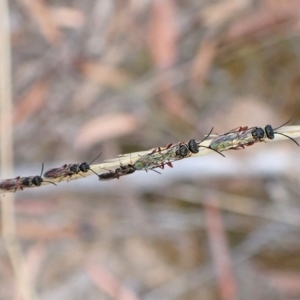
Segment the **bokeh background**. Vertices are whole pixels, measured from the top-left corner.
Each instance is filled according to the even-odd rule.
[[[293,117],[291,124],[299,125],[300,101],[300,3],[296,0],[184,0],[89,0],[10,0],[9,8],[12,62],[14,145],[15,175],[38,175],[44,161],[46,168],[58,167],[65,163],[91,161],[101,152],[100,160],[113,158],[119,154],[148,149],[194,138],[201,140],[214,126],[214,133],[224,133],[239,126],[264,126],[271,123],[276,128]],[[276,143],[261,143],[240,151],[228,151],[225,159],[215,153],[199,158],[193,158],[174,163],[174,169],[163,170],[161,175],[143,171],[109,182],[98,182],[95,176],[76,181],[15,193],[16,241],[22,252],[15,266],[7,253],[7,241],[0,240],[0,299],[62,299],[167,300],[300,299],[300,231],[299,150],[290,140]]]

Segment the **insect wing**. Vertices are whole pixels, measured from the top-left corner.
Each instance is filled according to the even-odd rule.
[[[141,156],[133,165],[134,169],[137,170],[152,170],[155,168],[161,167],[161,168],[166,164],[173,167],[171,163],[173,161],[179,160],[188,155],[189,152],[187,144],[176,144],[175,145],[169,144],[166,148],[162,150],[158,148],[154,149],[156,150],[148,154]],[[181,151],[184,151],[184,155],[182,155]],[[181,152],[179,153],[178,151],[180,148]],[[182,148],[179,147],[182,146]]]
[[[235,149],[242,146],[246,145],[249,143],[253,143],[258,141],[253,137],[252,132],[258,128],[256,127],[252,127],[245,130],[243,130],[247,127],[241,127],[236,131],[232,131],[223,135],[218,136],[217,138],[213,139],[209,147],[218,151],[223,151],[231,149]]]
[[[44,177],[47,178],[58,178],[68,176],[70,172],[69,167],[70,165],[68,165],[66,164],[59,168],[55,168],[51,169],[44,173]]]
[[[233,133],[229,133],[222,135],[221,135],[212,140],[209,147],[217,151],[224,151],[230,149],[231,149],[237,146],[238,137],[238,133],[236,132],[231,132]]]
[[[175,159],[175,154],[173,150],[172,152],[173,147],[171,150],[171,148],[163,152],[155,154],[156,155],[151,156],[150,161],[151,159],[152,165],[157,166],[170,160],[171,159]]]
[[[135,162],[133,166],[135,170],[147,170],[152,169],[158,167],[175,157],[175,153],[172,152],[173,147],[162,151],[149,154],[143,156],[138,160]]]
[[[0,184],[0,188],[4,190],[13,190],[22,189],[22,182],[20,181],[20,177],[19,177],[12,179],[8,179],[1,182]]]
[[[147,169],[151,168],[153,165],[153,158],[150,157],[153,155],[154,155],[154,153],[152,154],[147,154],[143,156],[140,157],[133,165],[136,170],[140,170]]]
[[[263,129],[262,129],[258,127],[252,127],[247,130],[243,132],[241,132],[238,136],[238,146],[256,143],[257,142],[262,141],[265,136]]]

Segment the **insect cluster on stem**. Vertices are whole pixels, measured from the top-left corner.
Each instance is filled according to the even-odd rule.
[[[9,179],[5,180],[0,183],[0,189],[3,189],[7,191],[13,191],[22,190],[27,187],[40,186],[44,182],[50,183],[54,185],[57,185],[53,182],[44,180],[41,176],[43,172],[44,164],[42,164],[42,168],[41,173],[40,175],[24,177],[19,176],[13,179]]]
[[[299,143],[291,137],[276,130],[287,124],[291,120],[274,129],[271,125],[267,125],[263,128],[259,127],[250,127],[246,126],[236,128],[224,134],[219,135],[212,140],[208,147],[201,144],[212,134],[213,127],[205,138],[198,142],[194,139],[191,139],[187,142],[181,142],[177,144],[168,144],[165,148],[157,147],[149,153],[141,156],[133,163],[130,158],[130,164],[123,164],[120,162],[119,166],[114,170],[104,170],[108,171],[101,174],[96,173],[91,167],[91,164],[100,157],[101,153],[90,163],[84,162],[80,164],[65,164],[61,167],[57,168],[53,168],[44,173],[44,178],[42,177],[44,164],[42,164],[41,174],[36,176],[18,177],[11,179],[7,179],[0,182],[0,189],[8,191],[16,191],[31,187],[40,186],[44,183],[49,183],[56,185],[51,179],[59,182],[66,178],[68,181],[76,175],[84,177],[84,174],[90,171],[97,175],[98,179],[102,181],[117,179],[123,176],[128,175],[140,170],[149,170],[162,174],[155,169],[159,168],[164,169],[165,165],[173,168],[173,162],[179,160],[186,158],[198,153],[200,148],[205,148],[214,151],[223,156],[222,151],[233,149],[236,150],[245,148],[259,142],[264,142],[268,139],[273,140],[276,134],[282,135],[291,140],[299,147]],[[45,178],[50,180],[43,180]]]
[[[287,124],[291,120],[278,127],[274,128],[270,125],[266,125],[264,129],[259,127],[252,127],[248,128],[247,126],[234,129],[224,134],[218,136],[212,140],[209,147],[217,151],[223,151],[232,149],[236,150],[243,149],[247,146],[250,146],[258,142],[264,142],[268,139],[275,139],[275,133],[286,137],[293,141],[299,147],[299,143],[295,140],[287,135],[274,131]]]

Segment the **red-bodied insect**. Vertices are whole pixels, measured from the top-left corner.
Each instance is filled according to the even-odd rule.
[[[249,146],[256,142],[264,140],[265,134],[264,130],[259,127],[253,127],[249,128],[246,126],[242,127],[236,128],[227,133],[220,135],[213,139],[211,143],[210,142],[210,147],[218,151],[223,151],[232,149],[236,150],[240,149],[244,149],[245,146]]]
[[[172,144],[168,144],[165,148],[166,149],[162,149],[159,147],[155,148],[153,151],[145,155],[140,156],[140,157],[133,165],[136,170],[145,170],[146,172],[149,170],[153,171],[159,174],[161,174],[161,173],[154,169],[160,167],[158,168],[164,169],[164,166],[167,165],[170,167],[173,167],[172,163],[170,160],[171,158],[172,160],[174,155],[171,150],[173,149]]]
[[[171,151],[169,151],[173,143],[169,143],[163,150],[159,147],[155,148],[151,153],[144,156],[143,157],[143,158],[136,161],[135,165],[139,168],[143,165],[145,166],[146,164],[147,168],[143,167],[142,169],[145,169],[146,171],[151,170],[161,174],[157,171],[153,169],[159,167],[159,168],[164,169],[165,164],[166,165],[172,168],[173,168],[173,163],[169,160],[174,157]]]
[[[180,143],[176,145],[168,144],[163,150],[159,147],[154,149],[151,153],[141,156],[134,164],[135,170],[147,170],[145,171],[152,170],[158,172],[153,169],[159,167],[163,169],[165,165],[173,167],[172,162],[177,160],[182,159],[188,156],[192,153],[198,153],[200,146],[214,151],[219,153],[220,155],[224,156],[223,154],[209,147],[199,145],[209,137],[213,129],[213,127],[208,135],[199,143],[192,139],[187,143]]]
[[[210,147],[214,149],[219,151],[223,151],[232,149],[236,150],[243,149],[247,146],[250,146],[258,142],[262,142],[266,140],[266,138],[273,139],[275,138],[275,134],[279,134],[285,136],[291,140],[299,146],[298,142],[292,138],[284,134],[275,131],[290,122],[290,120],[279,127],[273,129],[271,125],[266,125],[264,129],[259,127],[254,127],[248,128],[247,126],[234,129],[227,133],[219,136],[212,140]]]
[[[66,177],[68,177],[68,180],[74,175],[78,174],[84,177],[80,172],[86,173],[90,170],[96,174],[90,167],[90,166],[94,161],[100,157],[101,153],[89,164],[85,162],[84,162],[80,164],[66,164],[59,168],[55,168],[51,169],[46,172],[45,171],[44,177],[49,178],[60,178],[60,181]]]

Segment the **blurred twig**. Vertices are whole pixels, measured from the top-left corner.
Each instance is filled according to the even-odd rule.
[[[146,300],[163,299],[168,300],[177,299],[206,283],[213,278],[214,278],[212,266],[209,262],[185,274],[178,276],[161,286],[145,294],[141,299]],[[291,228],[288,226],[284,226],[281,224],[269,223],[252,231],[240,245],[234,248],[231,254],[233,258],[232,261],[233,267],[235,268],[244,263],[251,258],[265,246],[274,241],[279,239],[283,236],[290,232]]]
[[[69,176],[54,178],[49,179],[53,182],[59,183],[59,182],[85,178],[86,176],[95,175],[94,171],[98,174],[106,173],[110,170],[114,171],[122,165],[134,164],[142,156],[150,154],[155,148],[153,148],[146,151],[135,152],[126,154],[119,155],[118,157],[113,159],[104,161],[103,163],[94,165],[90,165],[90,170],[84,173],[80,172],[77,174],[74,173],[72,176]],[[201,156],[214,153],[216,152],[209,148],[212,139],[209,139],[202,142],[198,141],[200,147],[198,153],[189,153],[191,154],[183,159]],[[284,126],[276,130],[276,133],[282,133],[290,137],[295,138],[300,137],[300,126]],[[279,134],[275,134],[275,138],[271,140],[269,138],[263,142],[272,142],[282,140],[287,140],[288,138]],[[164,147],[160,147],[161,151],[160,154],[168,152],[169,148]],[[9,190],[1,189],[0,194],[3,193],[14,192],[14,189]],[[42,185],[48,185],[51,183],[43,182]],[[232,163],[227,159],[225,163]],[[231,170],[234,169],[233,165],[230,166]],[[171,147],[174,147],[180,143],[175,144]],[[28,188],[37,187],[33,185]],[[49,177],[44,180],[48,181]],[[180,159],[174,159],[177,160],[182,160]],[[156,167],[160,166],[158,164]]]
[[[219,202],[215,194],[211,194],[210,196],[207,196],[205,203],[205,212],[207,229],[209,238],[212,256],[217,275],[218,284],[219,288],[220,299],[225,300],[231,300],[236,299],[236,285],[232,270],[231,264],[231,260],[229,252],[229,248],[225,233],[221,214],[219,208]]]
[[[20,1],[26,8],[31,17],[36,21],[41,32],[45,38],[48,42],[55,45],[61,39],[60,32],[55,23],[51,17],[51,12],[44,1],[42,0],[20,0]]]
[[[13,162],[13,151],[12,128],[12,120],[11,69],[11,56],[10,47],[9,24],[9,14],[8,1],[4,0],[0,2],[0,18],[1,22],[0,31],[0,85],[1,127],[1,173],[2,177],[11,177]],[[13,267],[17,283],[17,287],[16,291],[20,292],[24,300],[34,299],[33,292],[28,284],[26,280],[27,276],[26,272],[22,273],[22,269],[26,267],[23,260],[21,250],[15,234],[15,219],[14,196],[15,195],[11,194],[1,201],[2,217],[2,233],[4,242]]]
[[[120,300],[138,300],[138,298],[133,291],[128,288],[115,276],[103,267],[98,265],[94,262],[92,263],[87,263],[86,267],[86,271],[93,283],[97,286],[99,290],[103,291],[113,299]]]

